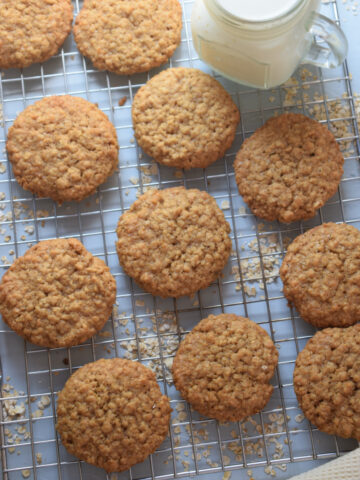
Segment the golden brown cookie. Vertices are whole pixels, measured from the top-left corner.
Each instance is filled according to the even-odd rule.
[[[263,409],[269,400],[274,388],[268,383],[274,373],[278,359],[278,352],[273,342],[265,330],[254,322],[246,318],[232,314],[221,314],[217,316],[211,315],[200,322],[186,337],[181,343],[174,359],[172,370],[175,387],[179,390],[182,396],[202,415],[224,421],[238,421]]]
[[[299,404],[308,420],[324,432],[346,438],[355,438],[360,441],[360,324],[347,328],[328,328],[318,332],[309,341],[302,352],[297,357],[294,373],[294,388]]]
[[[116,283],[109,269],[101,259],[94,257],[77,239],[55,239],[40,242],[31,248],[22,256],[16,259],[9,269],[4,275],[0,284],[0,310],[3,320],[17,333],[32,343],[41,346],[53,348],[77,345],[88,339],[102,328],[110,316],[116,296]]]
[[[325,204],[327,200],[335,194],[343,173],[343,164],[344,160],[333,134],[322,124],[301,114],[287,113],[270,119],[249,138],[245,140],[236,158],[234,165],[236,180],[240,193],[255,215],[270,221],[276,220],[287,223],[315,216],[317,210]]]
[[[231,97],[217,80],[199,70],[191,68],[171,68],[155,76],[142,87],[135,95],[132,110],[132,115],[135,134],[137,141],[144,151],[158,162],[164,165],[188,169],[195,167],[204,168],[221,158],[233,143],[237,126],[240,118],[238,109]]]
[[[128,75],[147,71],[166,62],[170,58],[181,41],[182,13],[180,4],[178,0],[85,0],[84,5],[76,19],[74,30],[74,37],[80,52],[91,60],[96,68],[113,72],[122,75]]]
[[[129,469],[133,465],[143,461],[160,446],[168,433],[171,408],[167,397],[162,395],[154,374],[150,369],[137,362],[116,358],[111,359],[102,359],[84,366],[75,372],[68,380],[59,395],[57,409],[57,428],[63,444],[70,453],[80,459],[104,469],[109,472],[118,472]]]
[[[57,53],[71,30],[73,15],[71,0],[0,0],[0,68],[22,68],[38,62],[43,62]]]
[[[280,269],[280,275],[284,285],[283,289],[285,297],[292,302],[304,320],[319,328],[330,327],[346,327],[360,321],[360,231],[352,226],[344,224],[327,223],[314,228],[299,236],[290,244]]]
[[[162,297],[178,297],[192,294],[200,289],[205,288],[219,276],[229,257],[231,249],[231,241],[229,237],[230,227],[223,214],[213,198],[208,193],[195,189],[187,190],[181,186],[162,190],[150,190],[143,194],[119,220],[117,231],[118,238],[117,249],[120,263],[126,273],[130,276],[146,291]]]
[[[27,108],[18,116],[13,125],[9,130],[6,146],[16,179],[23,188],[41,197],[49,197],[60,203],[73,200],[79,201],[95,192],[97,187],[104,182],[116,169],[118,162],[118,142],[115,128],[104,113],[93,104],[81,98],[64,95],[43,98]]]

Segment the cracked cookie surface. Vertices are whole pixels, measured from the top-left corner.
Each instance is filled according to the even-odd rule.
[[[88,339],[102,328],[110,316],[116,296],[116,283],[109,269],[101,259],[94,257],[77,239],[55,239],[40,242],[32,247],[22,256],[16,259],[9,269],[4,275],[0,284],[0,309],[3,320],[17,333],[33,344],[50,348],[67,347],[79,344]]]
[[[207,286],[217,279],[228,260],[231,249],[231,241],[229,237],[230,227],[217,203],[208,193],[195,189],[186,190],[183,186],[161,190],[149,190],[144,194],[120,217],[117,229],[118,240],[117,248],[120,264],[128,275],[133,278],[146,291],[162,297],[178,297],[191,294]]]
[[[238,109],[231,97],[217,80],[199,70],[191,68],[171,68],[155,76],[144,85],[135,95],[132,110],[132,115],[135,134],[137,141],[144,151],[158,162],[164,165],[188,169],[196,167],[204,168],[221,158],[232,145],[240,118]]]
[[[111,472],[127,470],[133,465],[143,461],[160,446],[168,433],[171,410],[169,400],[166,396],[162,395],[154,374],[151,370],[138,362],[116,358],[111,359],[102,359],[82,367],[69,378],[59,395],[57,409],[57,428],[63,444],[69,452],[82,460]]]
[[[266,331],[254,322],[246,318],[232,314],[221,314],[217,316],[212,315],[201,321],[185,338],[181,343],[174,359],[172,370],[173,374],[174,384],[181,394],[200,414],[223,421],[238,421],[263,409],[272,394],[273,388],[269,383],[277,364],[278,354],[276,347]]]
[[[135,73],[144,72],[164,63],[170,58],[181,41],[182,13],[180,3],[176,0],[85,0],[84,5],[77,17],[74,28],[74,37],[80,52],[91,60],[96,68],[113,72],[122,75],[131,75]]]
[[[328,328],[318,332],[308,342],[297,358],[294,371],[294,387],[300,406],[308,420],[324,432],[346,438],[354,438],[360,441],[360,324],[345,328]]]
[[[360,230],[350,225],[344,224],[326,223],[314,228],[299,236],[291,243],[284,258],[280,271],[284,294],[287,299],[292,302],[304,320],[319,328],[330,327],[346,327],[360,321]]]
[[[239,191],[255,215],[270,221],[277,220],[281,222],[288,223],[315,216],[317,210],[325,204],[327,200],[335,194],[343,173],[343,164],[344,160],[334,136],[325,126],[314,120],[301,114],[287,113],[270,119],[250,137],[246,139],[236,157],[234,168]]]
[[[41,197],[49,197],[60,203],[67,201],[79,201],[95,192],[97,187],[104,182],[115,170],[118,164],[118,142],[115,128],[104,113],[95,105],[81,98],[65,95],[46,97],[26,108],[16,119],[12,127],[10,127],[6,146],[16,179],[23,188]]]
[[[34,63],[43,62],[57,53],[71,30],[73,15],[71,0],[0,0],[1,21],[0,26],[0,68],[24,68]]]

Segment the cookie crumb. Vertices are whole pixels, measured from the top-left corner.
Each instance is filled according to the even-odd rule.
[[[176,170],[173,172],[173,176],[179,179],[182,178],[183,178],[183,171],[181,170]]]
[[[122,106],[126,103],[127,99],[127,98],[128,97],[124,96],[118,101],[118,105],[121,106]]]

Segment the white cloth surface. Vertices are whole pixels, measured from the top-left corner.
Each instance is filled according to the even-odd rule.
[[[347,454],[309,471],[291,478],[290,480],[360,480],[360,448],[358,448]]]

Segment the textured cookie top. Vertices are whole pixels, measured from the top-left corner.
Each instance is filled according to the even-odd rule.
[[[222,421],[238,421],[261,410],[266,405],[274,388],[268,383],[273,375],[278,359],[278,352],[271,339],[265,330],[249,319],[231,314],[222,314],[217,316],[211,315],[199,323],[186,337],[181,343],[173,362],[172,372],[175,386],[186,400],[201,414]]]
[[[155,378],[155,374],[148,368],[139,363],[123,359],[115,358],[113,359],[102,359],[86,365],[75,372],[66,383],[58,398],[57,414],[58,420],[57,426],[62,442],[69,452],[82,460],[102,468],[109,472],[127,470],[133,465],[141,462],[160,445],[167,435],[171,410],[168,398],[162,394]]]
[[[360,231],[351,225],[328,223],[314,228],[299,236],[290,244],[280,269],[280,275],[284,285],[284,294],[289,301],[293,302],[303,319],[317,327],[345,327],[360,321]]]
[[[306,417],[322,431],[346,438],[355,438],[360,441],[360,324],[347,328],[328,328],[317,332],[297,358],[294,373],[294,388],[300,405]]]
[[[85,0],[84,5],[76,19],[74,30],[74,37],[80,52],[85,56],[90,58],[96,68],[103,70],[108,70],[117,74],[126,75],[147,71],[166,62],[170,58],[181,41],[182,15],[179,0]]]
[[[71,0],[0,0],[1,21],[0,26],[0,68],[20,68],[29,66],[33,63],[45,61],[57,52],[70,32],[73,18]]]
[[[142,195],[120,219],[117,228],[118,241],[117,250],[121,266],[145,291],[164,297],[178,297],[191,294],[207,286],[216,279],[227,262],[231,249],[231,241],[229,237],[230,228],[214,199],[207,193],[196,189],[186,190],[183,186],[161,190],[151,190]]]
[[[95,192],[96,188],[108,178],[116,169],[118,162],[118,146],[116,130],[105,114],[93,104],[81,98],[66,95],[60,96],[46,97],[25,109],[17,118],[9,131],[7,143],[7,149],[16,179],[24,189],[29,190],[41,197],[49,197],[60,203],[64,201],[74,200],[79,201]]]
[[[234,165],[236,179],[240,193],[249,205],[255,215],[270,221],[277,220],[286,223],[313,217],[318,209],[325,204],[328,199],[336,193],[343,171],[342,167],[344,160],[334,136],[327,128],[316,121],[300,114],[287,113],[270,119],[248,139],[246,139],[237,155]]]
[[[194,167],[204,168],[223,156],[234,140],[237,125],[240,118],[239,112],[231,97],[220,84],[212,77],[196,69],[188,68],[171,68],[160,73],[147,82],[136,94],[133,102],[132,113],[135,135],[139,144],[147,154],[154,157],[156,161],[165,165],[188,169]]]
[[[51,348],[72,346],[82,343],[101,329],[111,314],[116,295],[116,283],[109,270],[103,261],[95,257],[76,239],[56,239],[40,242],[29,249],[24,256],[17,258],[3,277],[0,286],[0,310],[4,321],[17,333],[34,344]]]

